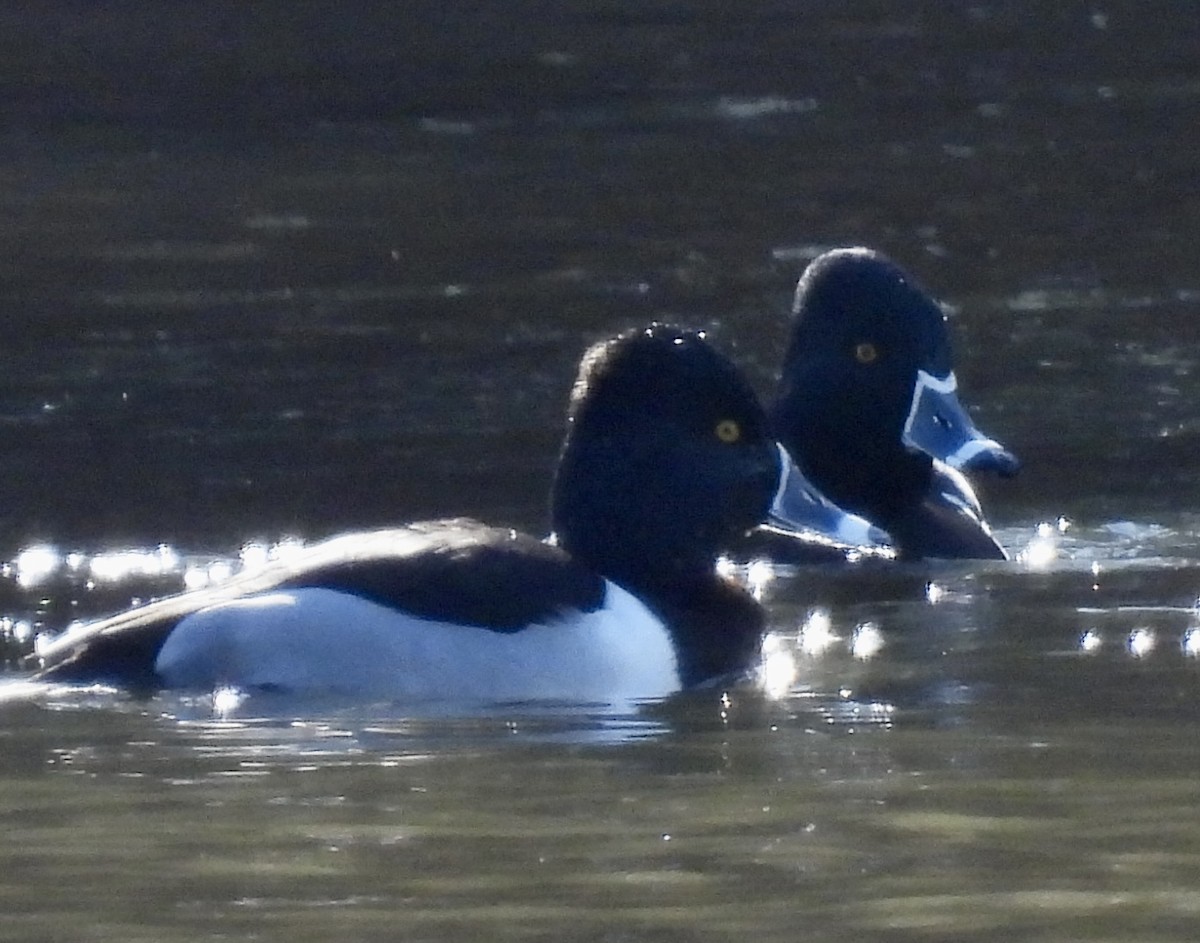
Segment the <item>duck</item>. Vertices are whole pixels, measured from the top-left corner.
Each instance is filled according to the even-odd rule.
[[[750,667],[759,653],[765,613],[745,589],[717,573],[716,560],[724,543],[763,521],[779,486],[780,458],[763,407],[736,367],[699,332],[656,323],[592,345],[583,355],[569,399],[565,434],[550,492],[551,535],[546,539],[469,519],[451,518],[335,536],[210,588],[188,591],[64,631],[36,652],[35,681],[108,684],[148,693],[165,690],[269,692],[474,701],[558,700],[608,702],[662,697]]]
[[[966,472],[993,472],[1005,478],[1017,474],[1021,463],[1013,453],[975,427],[959,399],[947,319],[937,302],[901,267],[881,253],[863,246],[828,250],[812,260],[798,280],[791,312],[791,327],[775,398],[767,407],[774,434],[810,485],[838,505],[885,531],[897,559],[1006,559],[1007,553],[994,536]],[[770,515],[772,526],[783,531],[806,522],[789,509],[784,496],[777,496]]]

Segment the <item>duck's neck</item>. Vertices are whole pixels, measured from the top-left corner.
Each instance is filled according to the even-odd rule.
[[[558,533],[558,541],[563,548],[639,598],[665,623],[674,640],[682,685],[686,688],[725,675],[746,670],[756,662],[766,624],[763,609],[743,588],[717,575],[713,559],[686,561],[679,558],[653,560],[638,553],[638,562],[615,557],[579,534],[574,538]]]
[[[886,529],[887,523],[909,512],[912,506],[923,498],[932,480],[932,461],[927,455],[910,451],[895,437],[876,434],[845,417],[826,418],[781,401],[774,408],[773,421],[780,440],[812,483],[833,501],[848,510],[859,514]]]
[[[692,687],[707,681],[744,672],[757,664],[765,628],[764,610],[745,590],[710,571],[705,578],[676,584],[652,597],[643,597],[669,628],[675,641],[681,681],[684,687]]]
[[[809,479],[833,501],[887,529],[889,523],[909,513],[914,505],[920,503],[932,482],[932,460],[922,453],[914,453],[900,446],[876,447],[851,438],[834,442],[813,436],[799,452],[798,459]]]
[[[675,509],[673,493],[655,493],[652,475],[640,474],[629,456],[602,455],[594,451],[583,460],[577,449],[564,450],[552,494],[552,523],[558,544],[575,558],[637,596],[664,621],[674,638],[683,686],[691,686],[720,675],[749,667],[759,652],[764,622],[762,609],[743,589],[718,577],[715,570],[717,552],[712,534],[688,532],[686,509]],[[604,477],[578,474],[577,469],[595,467],[595,461],[611,462]],[[623,480],[619,469],[627,467],[631,470]]]
[[[638,462],[609,448],[603,442],[584,447],[577,444],[563,451],[552,493],[551,522],[560,547],[598,572],[641,595],[713,574],[718,548],[712,534],[698,533],[675,493],[657,485],[653,475],[639,473]],[[605,468],[604,475],[588,475],[586,469]]]

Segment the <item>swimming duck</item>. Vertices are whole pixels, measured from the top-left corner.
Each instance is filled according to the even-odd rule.
[[[900,558],[1006,558],[1006,553],[995,539],[964,471],[994,471],[1005,477],[1015,474],[1020,464],[1014,455],[975,427],[959,400],[944,312],[906,272],[881,254],[862,247],[824,252],[805,269],[794,294],[792,333],[785,353],[777,398],[768,410],[775,434],[814,486],[838,505],[860,515],[887,532]],[[777,499],[771,515],[776,524],[785,526],[796,517]]]
[[[570,398],[566,434],[550,495],[553,536],[546,540],[464,519],[425,522],[395,529],[342,535],[210,589],[185,593],[66,631],[40,650],[40,679],[114,683],[138,689],[234,689],[465,700],[563,699],[597,701],[658,697],[750,665],[758,654],[764,614],[746,592],[715,574],[715,559],[726,541],[763,521],[780,477],[779,453],[760,405],[739,372],[699,334],[659,324],[593,346],[584,354]]]

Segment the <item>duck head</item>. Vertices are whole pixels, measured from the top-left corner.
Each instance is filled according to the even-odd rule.
[[[769,413],[778,438],[813,484],[838,504],[862,515],[892,534],[896,522],[946,479],[935,470],[935,462],[959,472],[994,471],[1005,477],[1015,474],[1020,464],[1013,454],[975,426],[958,398],[950,339],[943,310],[906,272],[878,252],[862,248],[832,250],[813,261],[798,282],[792,310],[793,320],[777,397]],[[973,494],[963,496],[963,503],[975,503]]]
[[[708,343],[703,334],[656,324],[593,346],[584,357],[570,399],[567,430],[551,497],[552,524],[559,545],[602,573],[629,586],[712,571],[716,556],[729,541],[764,521],[779,482],[780,456],[766,417],[752,389],[731,362]]]

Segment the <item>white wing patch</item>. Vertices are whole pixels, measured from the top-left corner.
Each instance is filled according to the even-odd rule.
[[[269,593],[217,605],[184,618],[168,636],[154,666],[168,687],[212,690],[224,684],[244,688],[274,688],[295,693],[335,693],[377,697],[475,701],[545,699],[602,702],[661,697],[680,689],[676,654],[668,630],[638,599],[614,584],[606,583],[606,603],[594,613],[579,613],[510,633],[419,618],[356,596],[322,588],[307,588]]]

